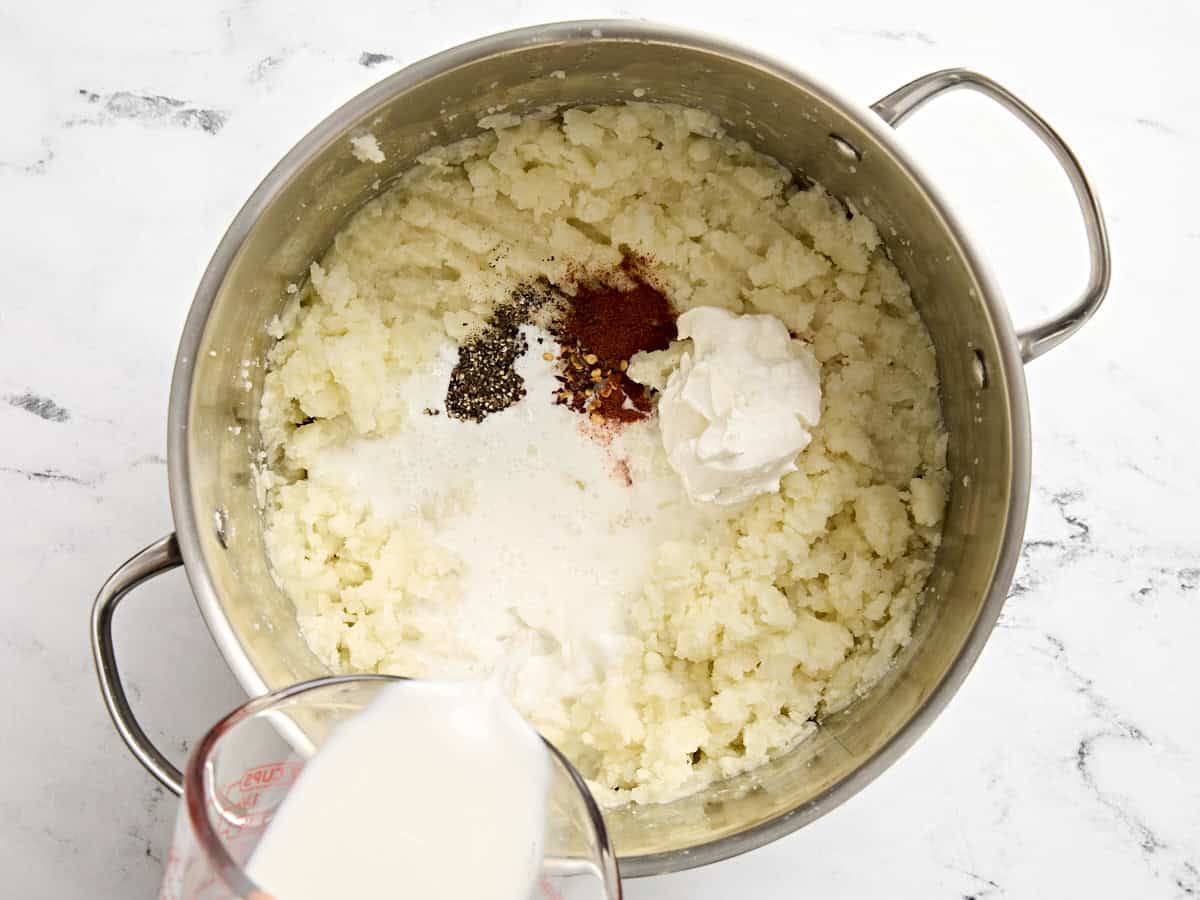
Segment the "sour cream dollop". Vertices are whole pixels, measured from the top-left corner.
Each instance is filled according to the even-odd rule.
[[[679,339],[691,339],[692,347],[680,356],[678,367],[669,373],[658,403],[659,422],[666,455],[693,501],[726,506],[741,504],[761,494],[778,492],[782,476],[796,470],[796,457],[811,442],[811,429],[819,423],[821,399],[820,366],[805,343],[792,338],[784,324],[771,315],[738,315],[716,307],[697,307],[682,314],[677,321]]]

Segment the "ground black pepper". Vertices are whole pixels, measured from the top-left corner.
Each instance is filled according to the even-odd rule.
[[[491,414],[512,406],[525,396],[526,390],[523,379],[515,370],[515,363],[528,349],[528,344],[520,330],[521,326],[530,323],[538,311],[557,297],[547,286],[527,285],[517,289],[510,298],[496,308],[479,333],[467,339],[460,347],[457,362],[451,373],[445,402],[447,414],[461,420],[479,422]]]

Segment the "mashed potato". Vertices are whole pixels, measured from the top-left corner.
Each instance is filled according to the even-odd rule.
[[[440,345],[470,335],[515,285],[541,278],[563,284],[572,269],[611,270],[629,253],[642,257],[678,313],[699,305],[773,315],[810,344],[821,367],[822,415],[812,440],[778,494],[762,496],[691,541],[666,541],[656,550],[652,574],[628,614],[635,645],[615,671],[552,706],[523,710],[586,774],[606,803],[664,801],[760,765],[811,733],[818,718],[849,703],[875,683],[905,641],[940,538],[947,476],[933,347],[902,279],[882,251],[875,226],[816,186],[799,185],[781,165],[724,135],[714,115],[663,105],[632,104],[537,118],[499,120],[483,135],[429,152],[390,190],[357,213],[276,323],[260,420],[269,460],[263,475],[267,545],[277,577],[295,603],[300,627],[314,653],[334,671],[428,675],[430,651],[452,656],[457,636],[438,609],[464,562],[374,511],[369,500],[306,473],[322,449],[404,428],[405,409],[395,387],[427,363]]]

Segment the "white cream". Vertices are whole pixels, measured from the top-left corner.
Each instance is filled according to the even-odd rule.
[[[281,900],[326,900],[330,898],[439,897],[478,900],[527,900],[540,871],[551,761],[542,740],[489,684],[408,682],[386,686],[364,711],[342,725],[303,768],[247,864],[247,873],[262,889]]]
[[[668,377],[658,403],[661,436],[669,460],[693,500],[725,506],[737,505],[761,494],[778,492],[782,476],[796,469],[795,458],[811,441],[810,431],[819,422],[821,403],[820,368],[806,344],[792,338],[783,323],[771,315],[739,315],[714,307],[697,307],[682,314],[677,321],[679,338],[692,340],[692,350],[681,355],[678,367]]]

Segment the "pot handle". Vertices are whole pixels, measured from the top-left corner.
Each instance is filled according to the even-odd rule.
[[[1098,200],[1076,157],[1065,142],[1041,116],[1005,88],[984,75],[963,68],[953,68],[930,73],[906,84],[873,104],[870,108],[891,126],[897,126],[911,114],[933,98],[947,91],[959,88],[975,90],[998,103],[1014,115],[1034,133],[1056,157],[1070,181],[1081,210],[1089,247],[1090,269],[1088,280],[1082,295],[1064,311],[1043,322],[1018,332],[1018,341],[1023,361],[1028,362],[1061,343],[1077,331],[1100,306],[1108,290],[1111,272],[1111,258],[1105,224]]]
[[[177,796],[183,793],[182,774],[154,745],[139,724],[129,704],[116,662],[112,632],[113,615],[118,605],[128,592],[156,575],[180,566],[183,562],[176,536],[172,533],[141,550],[116,570],[102,586],[96,597],[91,614],[91,647],[104,703],[119,735],[137,760],[165,787]]]

